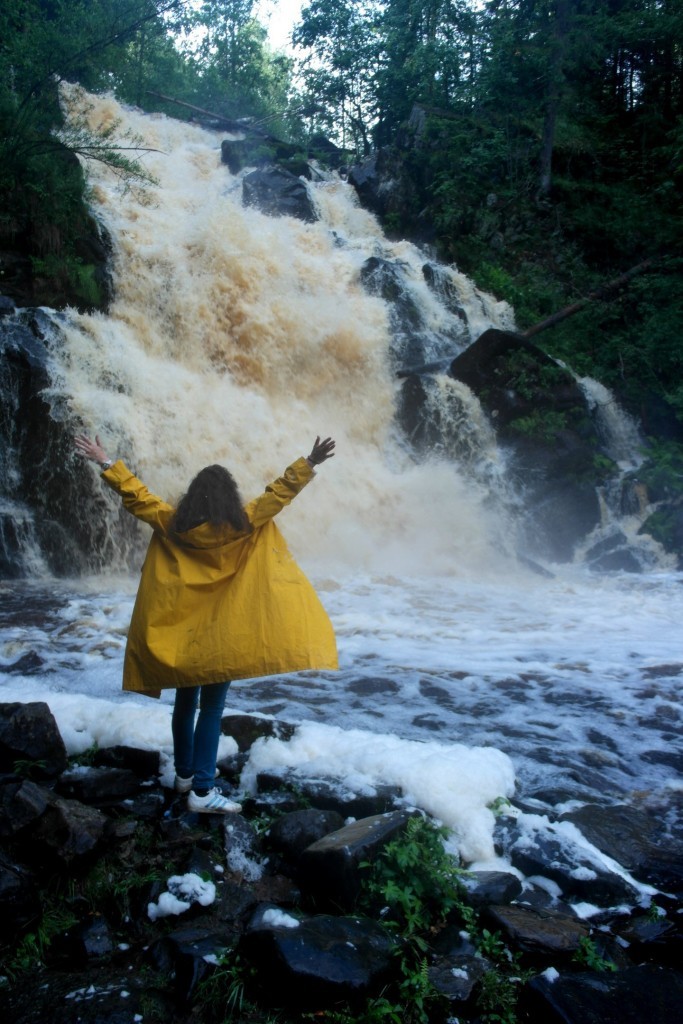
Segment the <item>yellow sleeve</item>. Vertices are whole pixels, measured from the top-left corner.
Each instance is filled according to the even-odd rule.
[[[111,467],[102,473],[102,477],[107,485],[120,496],[127,511],[156,530],[167,533],[169,525],[175,513],[175,509],[161,498],[151,493],[147,488],[126,466],[121,460],[117,460]]]
[[[305,457],[301,457],[288,467],[283,475],[268,485],[262,495],[248,503],[244,510],[253,527],[259,527],[276,515],[293,500],[296,495],[310,482],[314,475],[314,471]]]

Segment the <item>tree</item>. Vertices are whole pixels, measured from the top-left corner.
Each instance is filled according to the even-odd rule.
[[[371,143],[371,130],[377,116],[376,77],[380,52],[377,21],[379,4],[360,0],[313,0],[302,12],[302,20],[293,33],[294,44],[310,55],[303,61],[302,76],[305,84],[304,101],[311,109],[310,131],[322,130],[332,134],[344,148],[354,149],[359,153],[368,153]]]
[[[198,74],[197,100],[232,117],[248,116],[269,117],[276,113],[285,114],[290,105],[292,62],[286,55],[272,52],[267,45],[267,31],[255,18],[255,0],[203,0],[185,19],[183,49],[192,58]]]

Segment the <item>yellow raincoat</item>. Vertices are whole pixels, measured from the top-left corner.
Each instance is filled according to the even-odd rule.
[[[334,669],[338,667],[333,627],[310,582],[296,564],[273,518],[312,479],[313,471],[305,458],[299,458],[257,498],[244,507],[253,529],[248,535],[227,525],[217,528],[206,522],[175,538],[168,532],[176,509],[147,490],[120,460],[103,473],[103,479],[122,499],[126,510],[153,528],[130,626],[124,662],[123,688],[159,698],[161,689],[213,683],[311,669]]]

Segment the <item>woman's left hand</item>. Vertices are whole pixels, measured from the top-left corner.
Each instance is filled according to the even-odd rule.
[[[320,437],[317,436],[311,452],[307,458],[310,464],[315,465],[319,465],[328,459],[334,456],[335,441],[329,437],[321,442]]]
[[[96,435],[94,442],[85,435],[76,435],[74,441],[77,452],[86,458],[100,464],[109,461],[100,441],[99,435]]]

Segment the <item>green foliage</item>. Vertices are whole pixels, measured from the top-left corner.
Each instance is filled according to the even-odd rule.
[[[94,741],[90,746],[78,754],[72,755],[69,759],[69,767],[92,766],[95,764],[95,758],[99,750],[99,745]]]
[[[463,872],[444,848],[444,841],[448,834],[448,829],[438,828],[423,817],[409,818],[404,835],[387,844],[373,864],[365,864],[369,871],[363,887],[370,907],[381,912],[388,905],[390,915],[382,918],[386,924],[398,930],[405,936],[415,936],[417,940],[432,927],[441,924],[452,911],[457,910],[464,923],[471,923],[473,919],[472,911],[464,902],[460,876]]]
[[[31,760],[29,759],[18,759],[13,762],[13,773],[27,779],[31,779],[35,777],[40,777],[47,766],[47,762],[42,759]]]
[[[77,919],[61,897],[54,897],[46,902],[40,922],[34,931],[27,933],[18,943],[4,963],[4,969],[11,979],[15,979],[21,975],[34,973],[44,966],[51,944],[57,936],[62,934],[77,923]]]
[[[561,432],[566,429],[567,423],[566,415],[562,412],[550,409],[535,410],[528,416],[515,418],[510,423],[510,427],[518,433],[528,437],[540,439],[549,444],[553,443]]]
[[[593,940],[584,936],[579,940],[579,947],[572,958],[574,962],[586,967],[591,970],[598,972],[615,972],[617,968],[613,961],[603,958],[600,954]]]
[[[638,471],[638,477],[647,487],[649,496],[651,501],[660,501],[666,499],[679,499],[683,494],[683,444],[670,441],[661,441],[651,438],[646,453],[646,460]]]
[[[234,949],[226,949],[218,959],[218,966],[199,983],[197,997],[194,1010],[200,1020],[224,1023],[235,1020],[245,1020],[255,1015],[256,1007],[248,1000],[247,991],[255,976],[255,970],[244,962]]]

